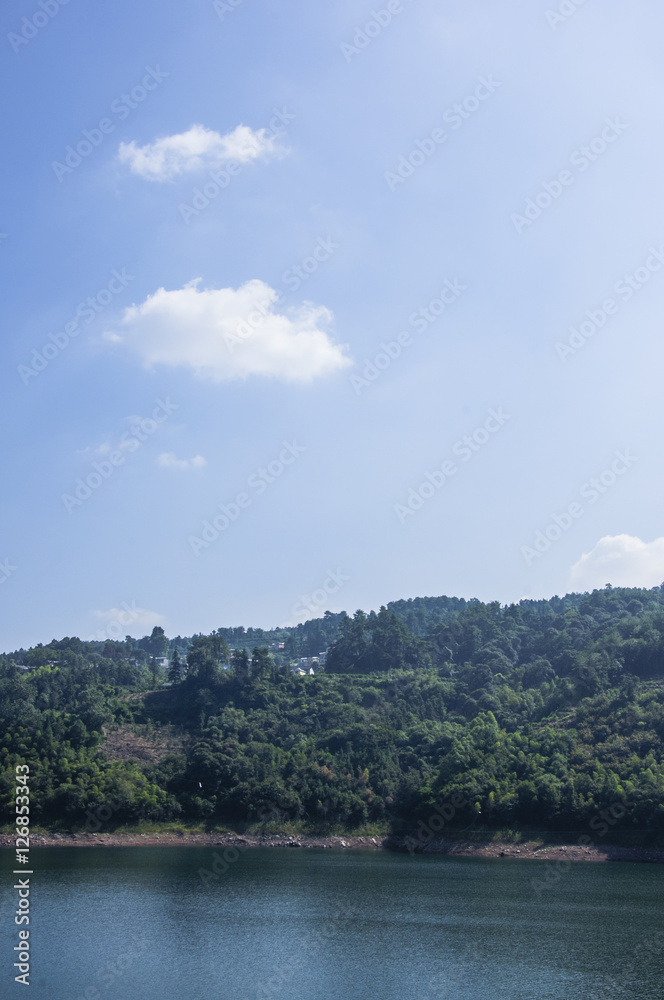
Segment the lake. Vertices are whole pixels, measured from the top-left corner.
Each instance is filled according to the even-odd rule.
[[[231,863],[214,878],[212,849],[211,848],[35,849],[31,850],[31,1000],[316,1000],[596,1000],[661,1000],[664,990],[664,866],[632,864],[580,864],[546,869],[542,861],[464,859],[375,852],[254,849],[230,856]],[[12,886],[13,850],[2,852],[0,957],[2,962],[2,997],[22,994],[11,967],[19,930],[12,923],[17,895]]]

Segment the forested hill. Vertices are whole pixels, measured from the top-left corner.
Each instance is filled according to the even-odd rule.
[[[331,615],[294,627],[271,631],[220,628],[209,635],[169,639],[157,628],[142,640],[65,639],[0,657],[0,801],[7,824],[12,817],[15,764],[29,764],[33,822],[68,830],[104,818],[107,828],[143,820],[235,825],[271,822],[296,829],[351,830],[367,825],[404,832],[443,814],[449,830],[542,829],[651,840],[664,833],[664,586],[650,590],[617,588],[507,606],[442,597],[395,602],[379,612]],[[295,676],[290,670],[297,657],[316,655],[329,647],[327,661],[313,676]],[[159,657],[169,658],[168,671],[159,668]]]
[[[140,640],[117,641],[124,631],[119,620],[85,640],[62,640],[67,645],[54,641],[46,646],[41,645],[30,650],[20,649],[9,655],[19,664],[41,665],[58,659],[56,652],[65,648],[81,653],[87,658],[125,659],[146,662],[152,654],[159,656],[173,653],[175,649],[185,657],[193,638],[178,636],[155,645],[148,636]],[[244,648],[251,652],[256,646],[277,646],[283,642],[284,650],[272,650],[278,662],[295,657],[315,655],[329,647],[338,637],[344,614],[326,611],[323,617],[312,619],[295,626],[277,627],[269,630],[255,627],[220,627],[215,634],[224,638],[230,648]],[[416,636],[425,636],[436,625],[450,620],[469,604],[465,599],[443,597],[407,599],[388,603],[387,609],[401,619]]]

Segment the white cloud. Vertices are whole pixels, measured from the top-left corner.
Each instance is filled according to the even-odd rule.
[[[202,455],[197,455],[190,459],[178,459],[174,453],[170,452],[160,454],[157,459],[157,463],[160,467],[174,469],[182,471],[201,468],[207,465],[206,459]]]
[[[121,608],[111,608],[107,610],[96,610],[91,613],[102,626],[93,634],[87,637],[88,641],[103,641],[107,639],[122,640],[128,634],[134,635],[152,631],[153,626],[166,624],[166,617],[154,611],[143,608],[138,608],[133,600],[131,604],[124,602]]]
[[[125,434],[121,439],[116,439],[110,436],[98,446],[88,446],[83,449],[78,449],[76,453],[90,460],[102,458],[113,451],[123,451],[127,449],[136,450],[136,440]],[[139,417],[127,417],[124,421],[134,426],[139,424],[143,418]]]
[[[156,612],[141,608],[137,608],[134,603],[131,606],[125,605],[121,608],[112,608],[105,611],[98,610],[92,611],[95,617],[104,621],[119,621],[122,623],[134,623],[152,628],[156,625],[162,625],[166,620],[164,616]]]
[[[637,537],[623,534],[616,536],[606,536],[600,539],[591,551],[583,554],[571,570],[571,583],[575,590],[584,590],[600,589],[608,583],[614,586],[635,587],[649,587],[659,586],[664,580],[664,536],[648,543]]]
[[[198,377],[220,382],[260,375],[303,383],[341,369],[351,364],[341,346],[333,342],[325,328],[332,323],[332,315],[327,308],[307,303],[286,315],[274,311],[280,295],[269,286],[256,278],[237,288],[199,289],[200,279],[196,279],[180,289],[168,291],[161,287],[140,305],[134,305],[125,310],[122,323],[126,333],[105,334],[109,340],[123,340],[141,356],[146,366],[160,365],[191,368]]]
[[[244,164],[259,159],[283,154],[284,150],[277,143],[274,135],[264,128],[255,131],[244,125],[237,126],[233,131],[223,135],[199,125],[193,125],[188,131],[170,136],[165,136],[143,146],[137,146],[134,141],[120,144],[118,155],[121,162],[128,165],[132,172],[147,180],[159,182],[170,181],[179,175],[216,167],[231,160]]]
[[[132,415],[124,418],[123,422],[129,429],[119,436],[109,433],[101,444],[94,446],[87,446],[76,453],[90,461],[97,459],[103,459],[112,452],[136,451],[146,439],[146,435],[150,435],[158,429],[158,424],[162,422],[161,417],[156,424],[153,418],[136,415]]]
[[[99,457],[102,457],[111,451],[111,446],[109,438],[97,446],[87,446],[81,449],[77,449],[76,453],[86,458],[91,459]]]

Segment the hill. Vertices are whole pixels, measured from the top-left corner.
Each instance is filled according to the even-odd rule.
[[[442,597],[396,602],[378,612],[332,615],[293,628],[268,631],[229,629],[169,641],[158,628],[142,640],[87,642],[71,637],[0,657],[0,804],[6,824],[14,817],[15,765],[30,765],[31,820],[49,828],[69,829],[103,822],[106,829],[144,821],[325,831],[374,828],[403,834],[444,829],[448,831],[546,830],[654,844],[664,829],[664,587],[650,590],[616,588],[506,606]],[[327,664],[313,676],[292,676],[288,659],[320,652],[329,645]],[[170,687],[153,658],[166,655],[171,658]]]

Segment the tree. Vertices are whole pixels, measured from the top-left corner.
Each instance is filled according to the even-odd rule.
[[[193,640],[187,656],[188,674],[196,676],[204,687],[208,687],[214,684],[219,678],[219,668],[215,653],[216,647],[214,641],[209,637],[201,635],[196,635]]]
[[[169,642],[165,634],[164,629],[160,626],[155,626],[150,636],[145,636],[138,641],[137,648],[141,650],[150,657],[163,658],[168,652]]]
[[[297,631],[293,629],[288,635],[285,641],[284,653],[288,659],[294,659],[300,655],[300,643]]]
[[[348,673],[362,670],[369,645],[367,641],[367,618],[363,610],[357,610],[352,619],[345,614],[341,621],[341,634],[338,640],[331,648],[328,654],[326,670],[331,673]]]
[[[178,652],[177,648],[176,648],[170,661],[168,675],[169,681],[173,684],[179,683],[182,679],[183,669],[183,665]]]
[[[163,628],[155,625],[149,638],[148,652],[154,657],[159,658],[165,657],[167,653],[169,644]]]
[[[210,635],[209,640],[210,651],[219,665],[227,665],[230,660],[230,651],[225,637],[222,633],[221,628]]]
[[[246,648],[242,648],[235,651],[233,658],[233,664],[234,670],[238,678],[243,681],[247,679],[249,675],[250,663],[249,657]]]
[[[273,662],[272,658],[267,647],[255,647],[252,652],[251,667],[251,673],[252,677],[267,677],[272,674]]]

